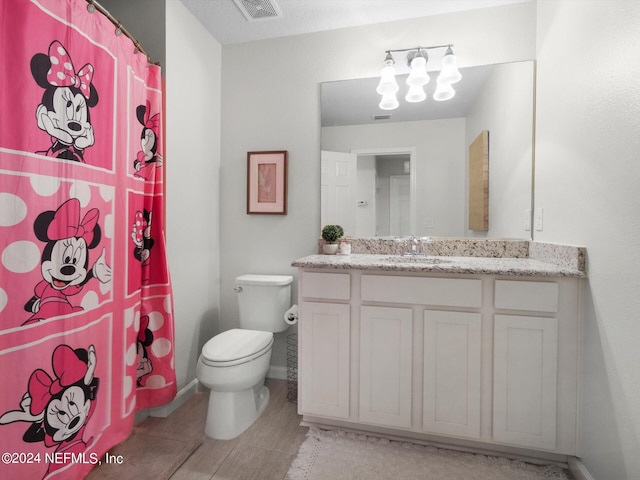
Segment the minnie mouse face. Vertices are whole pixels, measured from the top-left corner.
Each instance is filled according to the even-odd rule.
[[[84,162],[83,150],[95,144],[94,130],[90,118],[90,109],[98,104],[98,94],[93,83],[94,67],[89,63],[76,71],[69,53],[59,41],[55,40],[50,44],[48,54],[38,53],[31,58],[31,69],[32,75],[37,84],[44,89],[42,100],[36,111],[37,127],[48,133],[52,140],[52,145],[48,150],[36,152],[63,159]]]
[[[43,278],[46,281],[56,290],[62,290],[68,287],[81,284],[86,278],[88,273],[87,269],[88,265],[87,244],[83,238],[76,238],[74,237],[50,243],[50,252],[43,253],[43,260],[41,264],[41,270]]]
[[[158,153],[158,140],[161,124],[159,112],[151,116],[151,106],[148,100],[145,105],[138,105],[136,109],[136,116],[139,122],[143,127],[140,138],[141,144],[141,149],[137,154],[133,166],[136,171],[135,176],[150,180],[155,167],[162,167],[162,155]],[[154,164],[156,165],[150,168]]]
[[[78,199],[73,198],[68,200],[59,207],[57,211],[46,211],[39,215],[34,224],[34,230],[38,238],[46,243],[41,260],[41,271],[43,279],[56,290],[63,290],[69,287],[83,284],[89,279],[88,258],[88,250],[96,247],[101,239],[101,231],[97,223],[99,215],[98,209],[90,209],[80,221],[80,203]]]
[[[83,437],[83,430],[95,410],[99,379],[94,376],[97,363],[97,358],[94,345],[90,345],[88,349],[79,348],[74,350],[68,345],[63,344],[56,347],[52,356],[53,377],[42,369],[35,369],[29,377],[27,392],[23,396],[18,410],[12,410],[0,415],[0,425],[16,422],[26,422],[30,425],[22,437],[24,441],[30,443],[43,442],[47,448],[58,444],[57,451],[73,441],[74,448],[87,447]]]
[[[41,258],[41,274],[43,279],[34,288],[34,294],[24,306],[25,311],[34,314],[22,324],[34,323],[56,316],[82,311],[83,307],[73,305],[68,297],[79,294],[85,284],[93,277],[104,283],[111,282],[111,268],[106,264],[105,247],[91,268],[89,265],[89,250],[96,248],[101,240],[101,231],[98,221],[100,214],[97,208],[89,209],[84,216],[80,217],[81,206],[79,199],[71,198],[66,201],[55,211],[50,210],[40,213],[34,223],[34,232],[37,238],[45,243]]]
[[[73,141],[82,136],[86,136],[88,131],[91,129],[91,124],[88,120],[88,109],[87,102],[84,96],[78,92],[74,94],[71,88],[67,87],[59,87],[53,93],[53,98],[49,109],[41,115],[46,115],[50,120],[54,127],[68,133]]]
[[[151,161],[155,155],[157,150],[157,140],[155,132],[149,128],[144,128],[142,132],[141,139],[141,147],[144,157],[145,162]]]
[[[149,328],[150,319],[148,315],[143,315],[140,320],[140,329],[137,340],[137,360],[138,364],[137,369],[137,385],[142,387],[141,379],[153,371],[152,363],[148,356],[147,349],[153,342],[154,337],[152,332]]]
[[[49,403],[47,407],[45,421],[45,428],[55,442],[61,442],[74,436],[84,425],[89,415],[91,404],[91,400],[85,396],[85,389],[78,385],[74,385],[61,392],[58,398],[53,398]]]
[[[135,219],[132,230],[131,237],[136,247],[134,250],[134,257],[144,265],[149,259],[150,255],[150,251],[154,244],[154,241],[151,237],[151,228],[152,212],[145,209],[142,211],[137,211],[135,215]]]
[[[138,364],[137,369],[137,377],[138,381],[143,377],[151,373],[153,369],[151,360],[149,359],[145,348],[142,344],[138,342],[137,345],[137,360]]]

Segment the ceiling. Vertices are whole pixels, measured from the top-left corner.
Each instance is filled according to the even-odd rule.
[[[435,15],[525,2],[534,0],[267,0],[274,4],[281,15],[274,17],[248,21],[234,0],[180,0],[187,8],[222,45],[227,45],[307,33]],[[266,0],[244,0],[245,3],[259,3]]]

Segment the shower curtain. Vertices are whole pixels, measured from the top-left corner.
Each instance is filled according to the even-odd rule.
[[[115,35],[115,27],[101,12],[89,12],[85,0],[0,0],[0,384],[0,478],[37,478],[78,479],[107,458],[104,452],[130,435],[135,411],[168,403],[175,395],[173,304],[165,250],[163,218],[164,196],[162,88],[160,68],[149,64],[125,35]]]

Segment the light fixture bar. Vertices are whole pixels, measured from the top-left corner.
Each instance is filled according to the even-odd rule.
[[[442,45],[423,47],[419,46],[417,47],[402,49],[395,49],[387,50],[384,52],[388,54],[391,53],[397,53],[414,51],[425,50],[430,50],[442,48],[451,48],[455,45],[453,44],[444,44],[446,45]]]
[[[435,101],[445,101],[455,97],[455,91],[451,85],[460,81],[461,76],[457,68],[456,58],[452,51],[453,44],[440,45],[424,47],[419,46],[411,48],[385,50],[386,56],[381,74],[380,81],[376,90],[382,97],[378,108],[385,110],[392,110],[398,108],[399,104],[396,97],[399,87],[396,81],[393,53],[409,52],[406,56],[407,64],[410,68],[410,73],[405,82],[409,88],[405,97],[406,101],[412,103],[423,102],[426,98],[424,87],[429,81],[429,75],[427,71],[427,63],[430,59],[426,51],[437,49],[447,49],[442,60],[441,70],[437,80],[437,87],[433,97]]]

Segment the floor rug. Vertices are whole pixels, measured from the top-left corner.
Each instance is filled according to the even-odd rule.
[[[337,430],[327,431],[311,427],[305,440],[300,447],[287,475],[286,480],[386,480],[520,480],[569,480],[570,478],[561,467],[553,465],[541,466],[504,458],[456,451],[404,442],[395,441]]]

